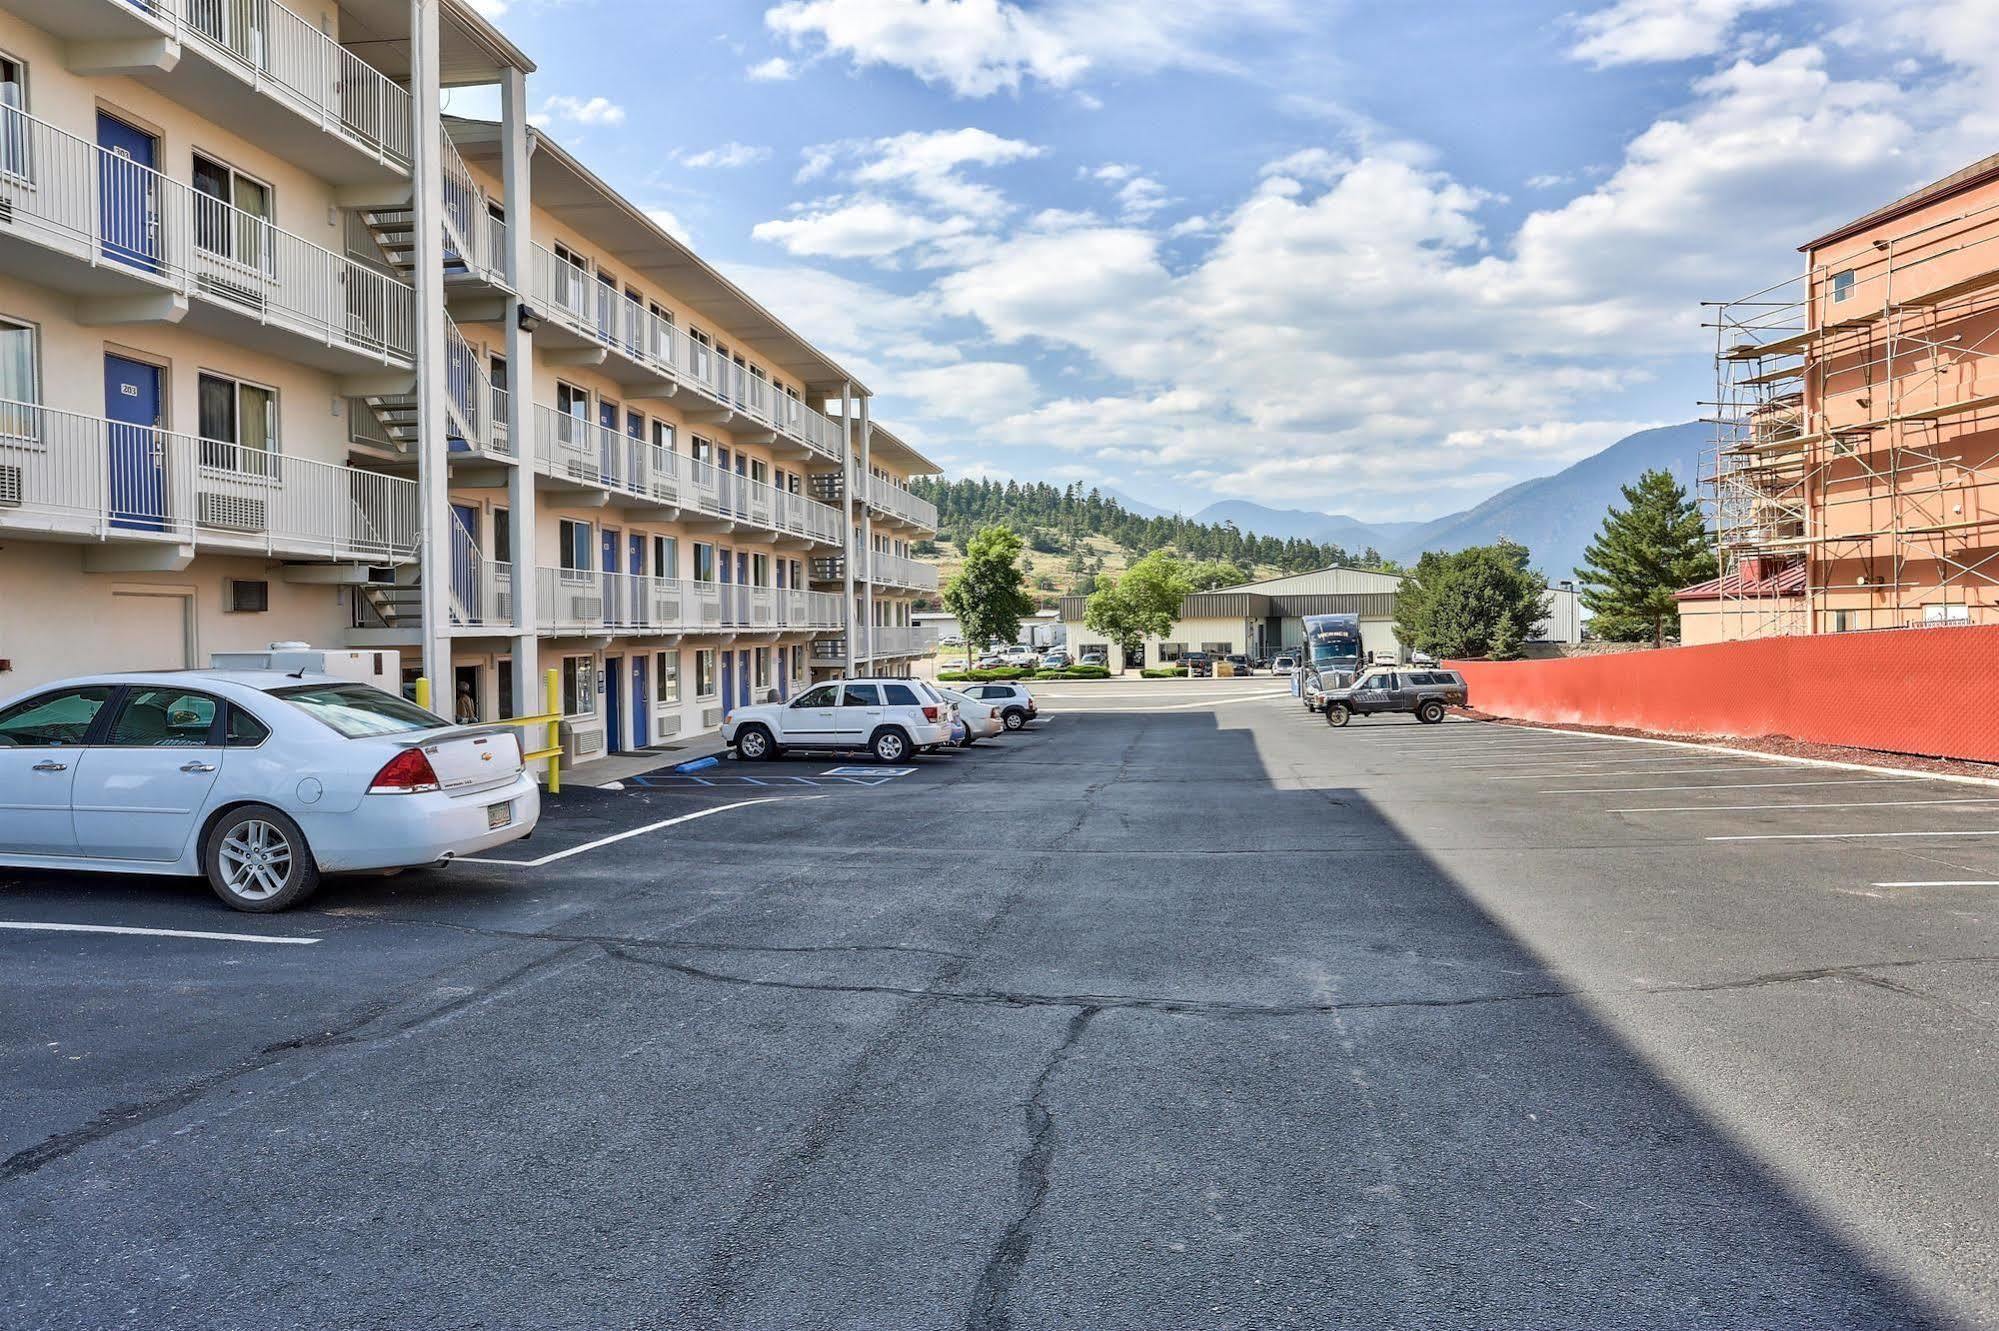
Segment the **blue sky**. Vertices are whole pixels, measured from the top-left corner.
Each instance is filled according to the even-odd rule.
[[[1797,271],[1797,243],[1999,147],[1999,0],[1582,0],[1453,0],[477,0],[541,65],[530,92],[548,130],[875,389],[878,415],[956,474],[1085,481],[1190,512],[1219,497],[1388,519],[1432,517],[1593,452],[1634,429],[1693,418],[1712,386],[1699,300],[1741,295]]]

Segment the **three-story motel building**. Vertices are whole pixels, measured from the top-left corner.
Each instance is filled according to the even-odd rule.
[[[909,549],[934,530],[935,510],[905,486],[935,466],[871,419],[869,390],[527,122],[529,59],[459,0],[0,0],[0,695],[83,670],[188,666],[278,640],[399,651],[404,677],[429,676],[441,711],[468,703],[487,719],[540,711],[542,671],[558,671],[570,758],[627,750],[716,727],[725,709],[837,673],[902,673],[928,646],[909,613],[937,578]],[[443,116],[443,88],[498,86],[497,123]]]

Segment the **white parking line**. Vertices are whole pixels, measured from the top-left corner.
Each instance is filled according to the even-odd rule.
[[[515,867],[539,867],[631,838],[728,811],[767,803],[825,798],[820,795],[768,797],[739,801],[703,809],[629,830],[531,860],[521,860],[469,857],[460,857],[454,862]]]
[[[0,929],[46,932],[89,933],[177,938],[282,945],[311,945],[323,941],[317,937],[297,937],[137,927],[14,921],[0,921]]]
[[[1669,758],[1634,758],[1628,757],[1608,758],[1600,757],[1557,759],[1524,758],[1504,763],[1480,764],[1454,764],[1451,770],[1461,771],[1516,770],[1528,768],[1550,766],[1585,767],[1615,767],[1619,766],[1698,763],[1707,760],[1693,756]]]
[[[1767,834],[1710,835],[1703,839],[1710,841],[1740,841],[1834,839],[1867,839],[1937,837],[1999,836],[1999,828],[1987,829],[1873,832],[1799,833]]]
[[[1636,787],[1608,787],[1544,789],[1536,793],[1569,793],[1592,794],[1650,792],[1693,790],[1761,789],[1765,788],[1811,786],[1837,786],[1867,784],[1897,784],[1922,779],[1907,777],[1888,777],[1833,780],[1753,783],[1700,783],[1685,785],[1667,785]]]
[[[1912,880],[1902,881],[1875,882],[1872,886],[1890,888],[1999,886],[1999,880]]]
[[[1870,801],[1864,802],[1795,802],[1737,805],[1665,806],[1614,808],[1606,811],[1616,813],[1661,813],[1782,810],[1793,809],[1838,809],[1954,805],[1978,805],[1999,803],[1999,798],[1966,797],[1958,799]]]
[[[1483,779],[1491,781],[1517,781],[1547,779],[1563,776],[1579,779],[1600,777],[1670,775],[1743,772],[1748,773],[1763,770],[1750,763],[1727,767],[1652,769],[1620,769],[1608,771],[1579,771],[1531,773],[1507,776],[1489,776]]]
[[[1668,747],[1706,753],[1718,756],[1734,756],[1784,764],[1849,771],[1901,773],[1911,778],[1999,788],[1999,778],[1898,768],[1883,764],[1861,763],[1741,749],[1722,745],[1640,736],[1606,735],[1596,732],[1583,732],[1543,726],[1515,725],[1506,728],[1536,734],[1568,737],[1582,735],[1627,743]]]

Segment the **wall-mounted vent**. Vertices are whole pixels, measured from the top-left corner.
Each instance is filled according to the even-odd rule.
[[[660,738],[676,736],[681,733],[682,719],[678,712],[655,717],[655,730]]]
[[[24,503],[24,475],[22,467],[0,465],[0,506],[9,507],[18,507]]]
[[[269,610],[269,582],[264,580],[225,579],[224,609],[230,613],[263,613]]]
[[[267,507],[264,500],[230,493],[203,491],[198,494],[198,521],[203,527],[252,532],[261,532],[267,529]]]

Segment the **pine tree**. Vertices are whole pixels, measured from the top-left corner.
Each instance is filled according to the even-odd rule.
[[[1614,641],[1640,641],[1649,636],[1655,647],[1664,646],[1667,620],[1677,617],[1677,590],[1715,576],[1716,563],[1698,507],[1669,472],[1649,469],[1633,484],[1621,487],[1627,508],[1610,507],[1599,532],[1585,552],[1585,564],[1575,570],[1582,585],[1580,601],[1592,613],[1591,628],[1597,636]]]

